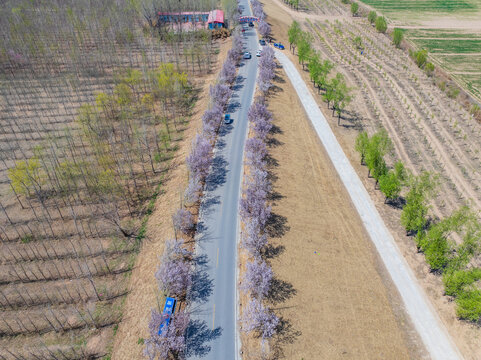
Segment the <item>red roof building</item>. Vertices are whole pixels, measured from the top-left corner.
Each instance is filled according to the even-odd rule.
[[[158,12],[158,23],[176,25],[183,30],[188,30],[204,28],[212,29],[217,28],[224,27],[224,12],[221,10],[213,10],[209,12]]]

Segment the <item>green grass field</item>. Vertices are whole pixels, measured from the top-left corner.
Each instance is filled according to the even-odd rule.
[[[390,20],[394,20],[396,26],[403,30],[406,38],[412,42],[418,49],[427,49],[433,62],[439,64],[458,79],[472,94],[481,100],[481,32],[478,28],[472,29],[470,25],[463,27],[463,20],[472,22],[481,19],[481,0],[360,0],[387,16]],[[449,25],[443,29],[445,23]]]
[[[406,37],[414,43],[416,47],[428,50],[429,56],[439,64],[446,70],[454,75],[463,85],[463,86],[475,96],[481,99],[481,33],[468,33],[465,31],[442,29],[409,29],[404,31]]]
[[[441,63],[445,69],[451,72],[461,71],[466,72],[481,72],[481,55],[436,55],[436,57]]]
[[[469,11],[478,10],[479,6],[479,1],[473,0],[361,0],[365,3],[385,13],[394,13],[406,11],[409,12],[440,12],[449,13],[463,11]]]
[[[447,39],[427,39],[417,38],[412,40],[421,48],[428,50],[429,53],[453,53],[457,54],[476,53],[481,53],[481,39],[457,39],[453,38]]]

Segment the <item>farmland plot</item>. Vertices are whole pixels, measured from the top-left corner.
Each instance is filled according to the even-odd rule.
[[[480,11],[481,2],[478,0],[462,0],[458,1],[442,0],[361,0],[365,3],[380,11],[385,15],[392,19],[405,21],[409,20],[420,20],[428,18],[432,18],[449,15],[466,16],[473,16]]]
[[[481,101],[481,32],[476,33],[464,31],[448,29],[406,29],[407,38],[413,43],[416,48],[425,49],[429,51],[429,55],[435,63],[439,64],[443,68],[456,79],[466,89],[476,98]]]
[[[152,211],[151,202],[158,192],[158,185],[168,170],[169,161],[185,128],[195,94],[188,76],[210,71],[216,44],[202,33],[161,40],[147,28],[141,29],[141,16],[135,9],[110,6],[95,10],[79,1],[32,8],[22,5],[0,13],[0,23],[5,31],[0,47],[0,284],[0,357],[7,359],[69,358],[80,359],[105,356],[110,352],[112,338],[120,321],[130,273],[145,230],[143,218]]]
[[[370,26],[353,22],[348,27],[341,22],[325,23],[312,23],[308,26],[319,39],[318,44],[320,50],[335,63],[339,64],[358,91],[358,100],[363,120],[369,121],[363,125],[375,128],[381,125],[388,130],[395,146],[397,156],[414,169],[422,168],[440,173],[443,179],[442,192],[453,196],[445,197],[436,206],[436,210],[440,215],[446,213],[457,207],[460,201],[471,199],[479,209],[481,199],[478,189],[480,180],[479,147],[480,130],[473,119],[453,101],[449,99],[436,88],[429,81],[401,51],[392,48],[388,39],[378,35]],[[352,40],[355,36],[361,36],[364,48],[362,56]]]

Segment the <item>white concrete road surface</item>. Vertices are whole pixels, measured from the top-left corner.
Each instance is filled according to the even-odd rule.
[[[305,110],[352,200],[370,237],[382,259],[392,279],[400,294],[406,309],[427,350],[434,360],[452,360],[461,359],[462,357],[423,291],[420,287],[415,277],[395,243],[393,238],[380,216],[363,184],[344,153],[323,114],[316,103],[311,93],[292,62],[280,51],[276,49],[276,57],[280,62],[297,92]]]

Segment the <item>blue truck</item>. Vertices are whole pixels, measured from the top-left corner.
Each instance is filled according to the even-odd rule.
[[[171,318],[175,311],[176,302],[175,298],[167,297],[165,303],[163,311],[163,315],[165,315],[165,319],[161,322],[160,327],[159,325],[158,336],[162,334],[163,330],[166,330],[170,322]]]

